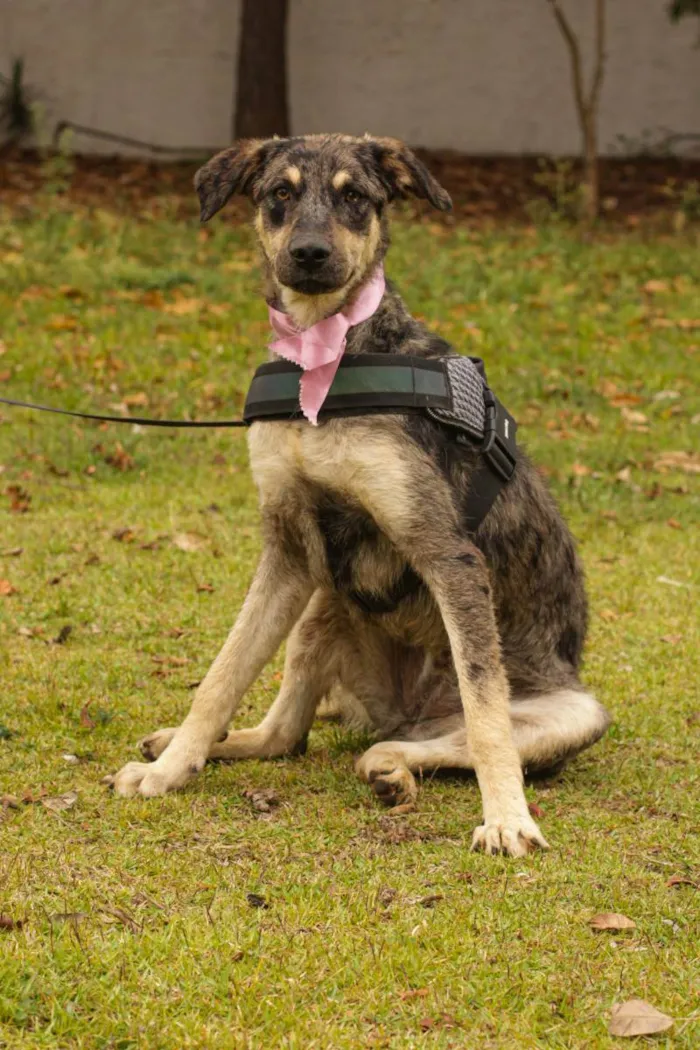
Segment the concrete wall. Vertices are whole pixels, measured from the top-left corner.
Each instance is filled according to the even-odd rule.
[[[335,130],[392,134],[419,145],[478,153],[569,153],[577,151],[579,140],[570,87],[567,55],[546,0],[290,0],[290,90],[293,131]],[[8,73],[12,56],[24,56],[28,79],[47,111],[47,127],[62,118],[162,144],[210,147],[230,141],[240,0],[0,0],[0,71]],[[660,129],[700,132],[700,57],[697,19],[673,27],[665,15],[666,0],[609,0],[609,58],[601,111],[601,146],[612,152],[619,134],[635,140]],[[592,0],[566,0],[565,4],[590,54]],[[99,149],[98,143],[77,138],[76,148]]]

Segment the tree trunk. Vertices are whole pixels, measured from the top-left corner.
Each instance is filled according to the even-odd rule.
[[[236,102],[233,132],[235,138],[285,136],[289,134],[287,87],[286,31],[288,11],[288,0],[243,0],[237,72]]]
[[[589,112],[586,116],[584,126],[584,159],[585,177],[582,185],[583,195],[583,212],[586,223],[592,225],[596,221],[599,211],[599,168],[597,138],[597,113]]]

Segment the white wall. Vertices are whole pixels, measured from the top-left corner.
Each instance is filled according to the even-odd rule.
[[[570,86],[567,56],[546,0],[290,0],[290,88],[293,131],[335,130],[392,134],[419,145],[478,153],[572,153],[579,143]],[[0,71],[8,73],[12,56],[25,57],[28,79],[47,108],[49,123],[62,118],[162,144],[207,147],[229,142],[240,0],[0,0]],[[700,57],[697,19],[673,27],[665,15],[666,0],[609,0],[608,66],[601,108],[601,145],[609,152],[619,135],[640,139],[648,130],[700,131]],[[593,0],[566,0],[565,6],[590,46]],[[99,149],[97,142],[76,139],[76,148]]]

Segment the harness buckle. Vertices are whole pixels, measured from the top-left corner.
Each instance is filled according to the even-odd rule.
[[[484,429],[484,437],[481,452],[491,468],[499,477],[508,482],[514,474],[517,460],[517,447],[515,437],[518,425],[515,420],[500,402],[488,386],[485,386],[484,393],[485,416]]]

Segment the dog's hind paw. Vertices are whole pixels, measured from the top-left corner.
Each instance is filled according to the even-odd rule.
[[[404,766],[399,766],[391,770],[373,770],[369,773],[368,780],[373,792],[382,803],[389,806],[405,805],[416,801],[418,791],[414,775]]]
[[[163,752],[168,746],[172,740],[176,732],[176,728],[165,728],[156,731],[143,738],[137,745],[144,758],[149,762],[155,761]]]
[[[522,857],[535,848],[548,849],[549,845],[534,820],[528,816],[512,820],[502,824],[490,823],[477,827],[474,831],[471,850],[479,850],[492,855],[503,854],[514,857]]]

